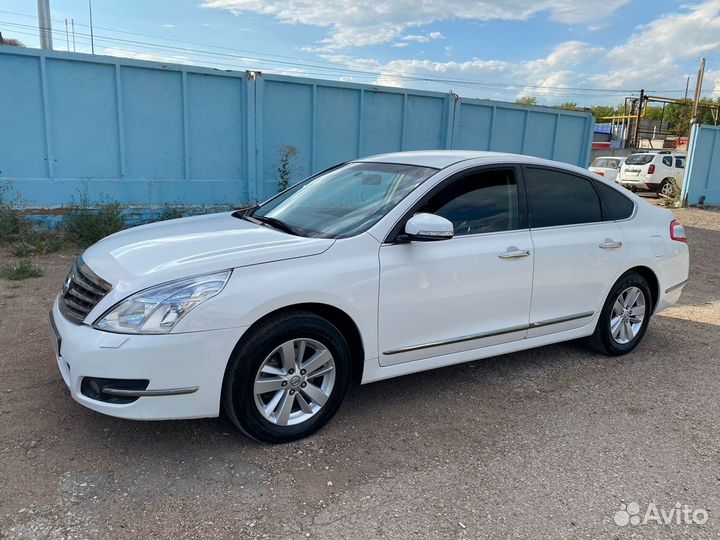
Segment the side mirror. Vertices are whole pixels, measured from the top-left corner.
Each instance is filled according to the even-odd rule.
[[[454,235],[454,228],[452,222],[443,217],[427,213],[418,213],[409,219],[405,226],[405,234],[408,240],[417,241],[434,241],[451,239]]]

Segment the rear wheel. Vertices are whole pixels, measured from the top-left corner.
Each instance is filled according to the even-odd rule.
[[[664,179],[661,183],[658,188],[658,193],[666,197],[673,197],[675,194],[675,188],[672,181],[669,179]]]
[[[590,343],[593,348],[605,354],[615,356],[625,354],[633,350],[643,338],[648,326],[652,309],[652,299],[648,284],[642,276],[634,272],[628,272],[619,279],[611,290],[602,309],[594,334],[590,337]]]
[[[351,370],[351,353],[345,338],[330,322],[314,314],[305,312],[294,312],[283,315],[264,324],[245,337],[234,353],[227,370],[223,390],[223,406],[230,419],[247,435],[261,441],[273,443],[288,442],[308,436],[324,426],[338,410],[349,385]]]

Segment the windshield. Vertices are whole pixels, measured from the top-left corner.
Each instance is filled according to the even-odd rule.
[[[344,238],[364,232],[375,224],[413,190],[438,170],[431,168],[397,164],[352,162],[297,184],[253,211],[249,216],[270,223],[282,224],[286,229],[302,236],[328,238]]]
[[[626,158],[625,164],[630,165],[645,165],[649,163],[653,160],[654,155],[650,154],[633,154]]]

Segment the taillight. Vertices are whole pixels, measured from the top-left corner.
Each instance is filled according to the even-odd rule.
[[[654,164],[650,164],[648,168],[647,174],[654,174],[655,170],[655,166]]]
[[[687,243],[687,239],[685,230],[683,225],[677,220],[672,220],[670,227],[670,237],[672,240]]]
[[[601,176],[604,176],[604,171],[596,171],[596,175],[597,174]]]

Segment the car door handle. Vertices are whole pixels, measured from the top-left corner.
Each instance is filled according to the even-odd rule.
[[[509,250],[499,254],[498,257],[502,259],[509,259],[526,257],[530,254],[529,250],[520,250],[516,248],[514,249],[509,249]]]
[[[610,239],[606,239],[606,241],[600,244],[599,245],[600,248],[605,249],[616,249],[622,247],[622,242],[618,241],[614,241]]]

